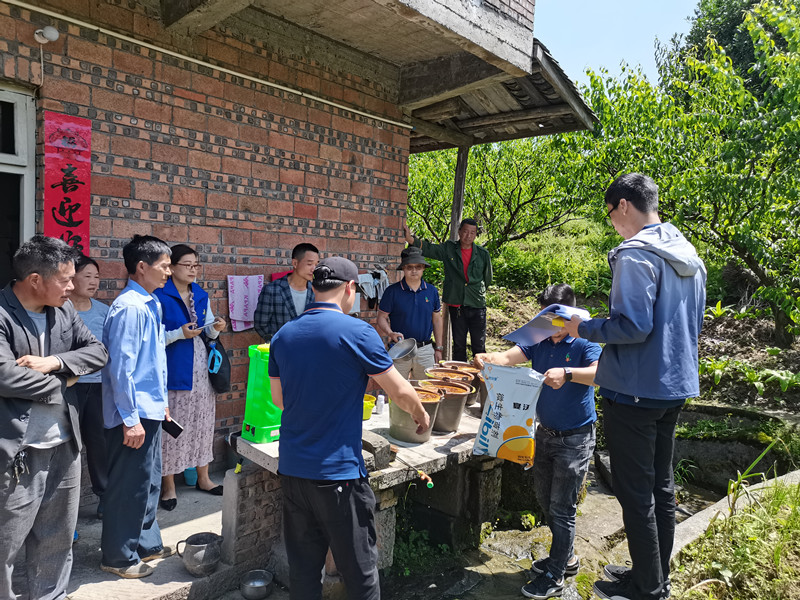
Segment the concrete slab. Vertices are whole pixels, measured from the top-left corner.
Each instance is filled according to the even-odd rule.
[[[188,573],[177,555],[151,563],[156,568],[152,576],[137,580],[126,580],[104,572],[99,569],[101,559],[100,544],[102,524],[95,516],[95,505],[81,508],[77,526],[80,538],[74,545],[74,564],[68,592],[70,600],[155,600],[197,597],[201,587],[210,591],[215,587],[229,587],[227,583],[212,585],[209,578],[196,578]],[[206,531],[221,534],[221,520],[222,497],[211,495],[178,483],[178,508],[170,512],[159,509],[158,520],[165,545],[175,545],[192,534]],[[221,564],[218,570],[210,579],[219,580],[232,568]],[[221,474],[213,474],[214,479],[221,479]],[[212,598],[217,595],[204,595],[203,597]]]

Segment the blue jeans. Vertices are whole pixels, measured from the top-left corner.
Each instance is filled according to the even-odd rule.
[[[552,540],[547,567],[552,576],[557,580],[563,577],[567,562],[574,553],[575,523],[578,496],[588,469],[590,459],[595,447],[595,435],[594,428],[588,432],[564,436],[551,436],[541,428],[537,428],[535,438],[534,483],[537,499],[545,514],[552,533]]]

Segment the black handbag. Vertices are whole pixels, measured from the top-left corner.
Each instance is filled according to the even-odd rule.
[[[209,379],[212,387],[216,393],[222,393],[229,392],[231,388],[231,366],[229,358],[226,351],[219,338],[215,339],[210,339],[204,333],[202,337],[208,353],[208,369]]]

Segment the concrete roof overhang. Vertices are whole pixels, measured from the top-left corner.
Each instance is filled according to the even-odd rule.
[[[490,3],[455,0],[243,0],[160,0],[162,19],[173,32],[194,34],[219,24],[287,47],[288,52],[316,50],[332,61],[338,59],[363,77],[374,73],[412,126],[411,153],[593,128],[596,119],[570,80],[529,28],[488,7]]]

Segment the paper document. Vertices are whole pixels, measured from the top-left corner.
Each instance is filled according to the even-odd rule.
[[[527,323],[512,333],[502,336],[507,340],[522,345],[529,346],[537,344],[557,332],[564,324],[564,320],[568,320],[573,316],[577,316],[586,321],[591,318],[589,312],[583,309],[559,304],[552,304],[544,309]]]

